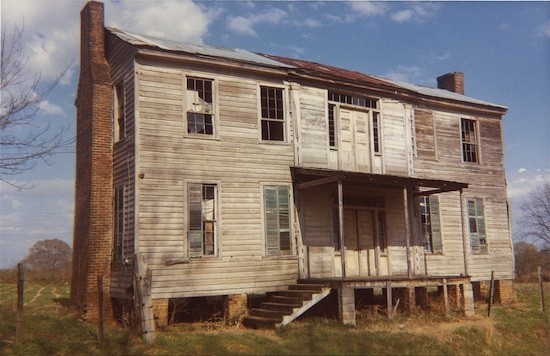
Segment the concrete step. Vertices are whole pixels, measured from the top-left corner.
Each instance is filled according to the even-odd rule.
[[[320,292],[325,286],[321,284],[295,284],[289,286],[289,290],[304,290]]]
[[[295,307],[300,307],[303,305],[304,299],[302,298],[298,298],[286,296],[277,295],[273,295],[269,297],[269,301],[272,302],[291,305]]]
[[[278,321],[275,319],[257,316],[248,316],[243,319],[243,324],[248,327],[253,328],[274,328]]]
[[[280,323],[283,319],[283,315],[289,314],[279,310],[270,310],[268,305],[266,308],[263,308],[263,305],[260,305],[260,308],[254,308],[249,311],[249,315],[252,316],[257,316],[267,318],[276,319],[278,323],[279,321]]]

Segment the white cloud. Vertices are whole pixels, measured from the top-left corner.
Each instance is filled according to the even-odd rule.
[[[420,77],[423,72],[421,68],[417,66],[408,66],[400,65],[396,68],[390,70],[382,76],[384,77],[398,81],[406,82],[410,82]]]
[[[527,169],[525,168],[521,168],[519,169],[518,169],[517,173],[521,174],[527,172]]]
[[[546,183],[550,184],[550,171],[547,169],[538,169],[533,171],[529,171],[524,168],[519,168],[516,175],[508,179],[508,185],[507,190],[509,198],[516,201],[520,201],[526,198],[531,193],[534,188]]]
[[[263,23],[277,24],[288,15],[286,12],[280,9],[275,8],[271,8],[262,13],[250,14],[246,16],[230,16],[228,19],[228,28],[232,31],[238,34],[244,35],[248,35],[257,36],[254,26]]]
[[[356,12],[357,15],[369,17],[383,15],[385,14],[388,8],[387,4],[382,2],[360,1],[353,1],[349,3],[352,10]]]
[[[550,38],[550,20],[547,20],[545,23],[538,27],[537,32],[537,36],[548,37]]]
[[[439,10],[440,6],[438,4],[430,3],[417,3],[407,4],[407,9],[402,10],[394,12],[391,15],[392,20],[399,23],[412,22],[420,23],[427,19],[435,16]]]
[[[44,100],[40,102],[39,107],[45,114],[50,115],[60,115],[65,117],[66,115],[62,108],[58,105],[51,102],[47,100]]]

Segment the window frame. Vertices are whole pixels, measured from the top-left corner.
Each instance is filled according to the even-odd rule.
[[[116,185],[113,190],[113,247],[112,252],[113,260],[122,260],[124,256],[124,243],[126,216],[125,218],[126,211],[125,207],[126,193],[125,185]]]
[[[485,199],[478,197],[467,197],[466,200],[466,210],[468,225],[468,231],[470,250],[471,253],[477,255],[485,255],[489,254],[489,244],[487,234],[487,224],[485,204]],[[476,221],[476,231],[472,233],[472,227],[471,220],[473,217]],[[470,204],[472,201],[474,205],[475,216],[470,215]],[[479,226],[483,226],[483,232],[480,237]],[[473,239],[477,240],[477,249],[472,243]],[[482,211],[481,215],[478,214],[480,204]],[[484,239],[484,244],[481,243],[480,239]],[[482,221],[482,224],[479,222]]]
[[[126,136],[126,100],[124,80],[120,80],[113,85],[113,142],[114,144],[125,141]]]
[[[185,138],[210,139],[219,140],[219,117],[218,94],[218,81],[216,78],[206,77],[201,73],[193,74],[195,73],[188,73],[184,75],[183,82],[184,93],[183,102],[183,112],[184,130],[183,134]],[[212,102],[211,104],[212,110],[210,114],[205,111],[196,111],[190,110],[189,105],[190,100],[188,90],[188,79],[207,81],[211,82],[211,88]],[[189,132],[189,113],[202,114],[207,114],[211,115],[212,123],[212,134],[193,132]]]
[[[288,88],[284,85],[269,83],[259,83],[257,86],[257,103],[258,121],[258,125],[259,143],[278,144],[288,144],[290,137],[289,131],[290,125],[289,121],[290,121],[289,105],[288,104],[289,101],[288,96]],[[283,140],[271,140],[263,138],[262,122],[265,120],[270,121],[280,122],[280,120],[268,118],[264,118],[262,112],[262,88],[266,88],[270,89],[281,90],[282,94],[283,114],[283,118],[282,122],[283,126]]]
[[[460,117],[459,125],[461,146],[461,162],[466,163],[481,164],[481,151],[480,146],[479,125],[479,121],[473,118],[467,117]],[[474,132],[469,134],[468,137],[469,138],[473,137],[473,142],[470,140],[466,142],[465,131],[463,127],[465,122],[472,123]],[[474,154],[476,159],[472,160],[467,159],[467,153],[465,150],[466,145],[474,146],[475,150]]]
[[[294,256],[296,249],[294,238],[293,226],[294,222],[293,213],[294,210],[292,184],[272,182],[262,182],[260,185],[261,211],[262,241],[263,257],[270,257]],[[267,231],[267,215],[266,198],[265,191],[270,188],[286,188],[288,195],[288,214],[289,226],[288,230],[289,238],[289,250],[281,250],[280,235],[281,230],[279,228],[279,235],[278,254],[273,254],[269,253],[267,244],[268,240]]]
[[[186,234],[185,251],[185,256],[190,259],[203,258],[215,258],[221,255],[219,239],[221,235],[220,224],[221,219],[220,200],[220,182],[212,181],[196,181],[194,180],[185,182],[185,198],[184,200],[186,204],[185,213],[185,228]],[[201,185],[201,253],[199,254],[193,254],[191,250],[191,210],[190,191],[192,185]],[[213,209],[214,219],[208,219],[213,222],[213,253],[209,254],[205,254],[205,234],[204,223],[205,221],[203,217],[204,211],[204,188],[207,186],[214,186],[214,196]]]
[[[425,195],[418,198],[418,219],[420,226],[420,234],[424,253],[437,254],[443,254],[443,232],[441,214],[441,202],[438,195]],[[426,245],[425,241],[426,233],[429,237],[429,241]],[[439,227],[434,233],[434,225]],[[426,221],[423,221],[423,216],[427,217]],[[437,224],[433,223],[437,220]],[[436,232],[439,236],[435,236]],[[437,215],[433,216],[435,212]],[[424,210],[423,207],[427,207]]]

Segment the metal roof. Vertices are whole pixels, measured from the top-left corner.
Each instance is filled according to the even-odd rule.
[[[399,90],[400,89],[416,93],[422,96],[492,107],[507,110],[508,108],[504,106],[480,100],[442,89],[428,87],[402,82],[336,67],[303,60],[272,55],[256,53],[241,49],[236,49],[178,42],[145,35],[138,34],[123,30],[108,27],[107,30],[124,41],[136,47],[154,47],[165,51],[178,52],[221,58],[273,67],[293,70],[298,74],[302,74],[332,79],[340,79],[351,83],[380,86]]]
[[[250,62],[270,66],[290,68],[293,67],[249,51],[241,49],[235,49],[202,45],[203,44],[194,44],[184,43],[138,34],[123,30],[108,27],[107,30],[124,41],[132,45],[139,47],[155,47],[163,50],[188,53],[193,54],[230,59],[240,61]]]

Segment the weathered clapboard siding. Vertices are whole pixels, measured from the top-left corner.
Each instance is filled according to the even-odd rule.
[[[132,284],[132,268],[128,268],[123,265],[125,258],[131,258],[134,253],[134,234],[135,218],[134,214],[135,198],[134,182],[135,170],[135,137],[134,114],[135,110],[134,101],[134,76],[133,57],[136,51],[130,46],[110,34],[107,38],[108,44],[107,56],[109,61],[113,83],[122,83],[124,87],[125,129],[125,139],[114,144],[113,151],[113,183],[114,187],[124,186],[124,231],[122,247],[122,259],[115,259],[111,265],[111,296],[119,298],[131,298],[131,293],[127,293]]]
[[[299,96],[300,114],[300,134],[299,138],[301,161],[301,166],[310,167],[327,168],[328,162],[328,126],[327,109],[326,90],[309,87],[305,86],[301,86]]]
[[[382,141],[383,145],[382,152],[385,168],[384,173],[389,174],[405,176],[409,175],[408,166],[408,157],[409,143],[407,140],[407,129],[405,113],[405,107],[404,103],[393,100],[383,99],[380,102],[382,117]]]
[[[247,79],[218,71],[155,63],[144,61],[137,65],[139,126],[139,171],[144,177],[139,180],[138,201],[139,248],[153,272],[153,298],[187,297],[242,293],[261,293],[277,289],[296,280],[298,276],[298,256],[265,257],[262,226],[262,184],[291,184],[290,169],[294,161],[292,119],[288,106],[286,114],[287,143],[260,143],[258,108],[259,85],[287,86],[283,81],[266,78]],[[189,263],[165,266],[168,259],[185,259],[187,255],[187,186],[189,182],[217,184],[217,255],[191,259]],[[185,124],[185,75],[214,79],[216,123],[214,137],[188,136]]]
[[[463,115],[424,108],[415,112],[417,154],[414,165],[415,173],[418,177],[441,179],[450,179],[469,183],[469,188],[464,190],[464,198],[483,198],[489,254],[484,255],[472,254],[468,244],[468,271],[474,280],[488,279],[493,269],[497,278],[504,279],[513,278],[511,238],[508,223],[507,202],[502,150],[501,119],[491,117]],[[427,256],[429,271],[441,270],[450,272],[456,267],[459,260],[463,261],[462,236],[462,228],[457,218],[460,214],[460,199],[457,193],[447,193],[440,196],[451,196],[453,199],[443,199],[441,204],[443,244],[444,256]],[[472,119],[478,121],[481,163],[462,162],[460,122],[461,117]],[[434,127],[432,135],[426,134],[430,126]],[[468,232],[468,223],[466,219],[465,228]],[[467,209],[465,200],[463,209]]]

